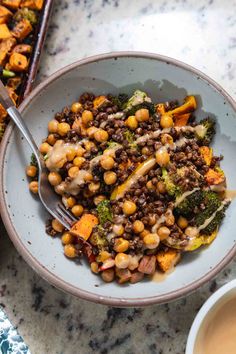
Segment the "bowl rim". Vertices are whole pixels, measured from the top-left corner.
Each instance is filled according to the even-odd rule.
[[[44,279],[57,288],[80,298],[97,303],[121,307],[139,307],[169,302],[186,295],[192,292],[217,275],[233,258],[236,254],[236,243],[220,262],[203,276],[197,280],[183,287],[165,294],[148,297],[136,298],[118,298],[110,296],[101,296],[81,289],[68,283],[45,268],[30,252],[24,245],[17,233],[12,222],[8,212],[3,183],[4,159],[9,139],[14,129],[14,125],[11,121],[6,130],[1,144],[0,155],[0,166],[2,166],[0,173],[0,207],[2,219],[9,236],[19,253],[30,266]],[[121,52],[113,52],[91,56],[87,58],[76,61],[58,70],[37,86],[21,104],[19,110],[22,112],[27,108],[35,97],[50,84],[58,78],[80,66],[109,59],[115,59],[125,57],[150,59],[164,62],[176,66],[196,75],[203,80],[215,90],[221,94],[224,98],[232,107],[236,112],[236,103],[230,95],[217,83],[207,75],[191,66],[181,61],[163,55],[152,53],[136,51],[123,51]]]
[[[227,283],[221,287],[207,299],[200,309],[195,318],[191,326],[188,336],[185,354],[193,354],[193,352],[199,330],[204,321],[207,317],[214,306],[227,294],[233,289],[236,289],[236,279],[235,279]]]

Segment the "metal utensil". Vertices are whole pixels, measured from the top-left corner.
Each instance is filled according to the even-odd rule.
[[[47,210],[54,218],[58,219],[63,226],[69,230],[74,222],[77,220],[64,206],[61,201],[59,196],[54,192],[48,181],[47,174],[47,170],[44,162],[43,157],[39,151],[37,146],[29,130],[23,120],[21,114],[15,106],[1,80],[0,81],[0,102],[7,111],[10,117],[14,122],[21,132],[27,141],[31,148],[36,158],[38,165],[38,193],[41,201],[44,206]]]

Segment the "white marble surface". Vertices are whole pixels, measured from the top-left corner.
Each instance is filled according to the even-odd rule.
[[[235,80],[236,72],[236,0],[198,0],[171,0],[165,1],[155,0],[151,1],[143,0],[55,0],[55,5],[45,49],[42,56],[41,66],[38,78],[38,82],[65,65],[89,55],[116,50],[140,50],[160,53],[180,59],[202,70],[221,84],[232,96],[236,98]],[[143,309],[114,309],[86,302],[65,294],[54,288],[36,275],[17,253],[1,225],[0,252],[0,302],[5,309],[13,323],[17,325],[20,333],[29,345],[33,354],[89,354],[95,352],[99,354],[168,354],[183,354],[186,342],[187,334],[196,313],[202,304],[216,288],[222,285],[236,276],[236,263],[232,262],[217,278],[186,298],[167,305],[150,307]]]

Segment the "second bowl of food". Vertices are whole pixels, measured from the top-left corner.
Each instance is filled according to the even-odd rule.
[[[236,226],[236,221],[233,216],[236,207],[232,197],[236,188],[236,171],[232,168],[236,161],[236,122],[235,103],[217,84],[203,74],[185,64],[158,55],[141,53],[112,53],[82,60],[59,71],[34,90],[21,107],[24,118],[43,154],[48,171],[48,180],[70,213],[78,220],[71,229],[71,233],[66,232],[58,222],[50,219],[37,197],[37,167],[26,142],[16,128],[10,126],[5,134],[1,149],[1,205],[3,221],[13,242],[26,261],[43,277],[57,287],[85,299],[118,306],[141,306],[173,300],[192,291],[211,278],[227,264],[236,253],[234,230]]]

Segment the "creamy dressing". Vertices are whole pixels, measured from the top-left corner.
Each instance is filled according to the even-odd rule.
[[[231,295],[229,299],[229,295],[227,299],[222,300],[216,305],[214,307],[204,321],[200,328],[199,332],[197,336],[196,341],[194,348],[193,354],[236,354],[236,299],[235,294]]]
[[[200,231],[208,226],[215,217],[217,213],[223,209],[225,205],[229,203],[230,201],[230,199],[225,199],[222,203],[220,207],[207,219],[206,219],[204,223],[198,227],[198,231]]]
[[[118,113],[109,114],[107,118],[108,119],[104,121],[100,124],[100,128],[105,128],[105,127],[107,124],[109,120],[116,119],[122,119],[126,116],[125,115],[123,112],[116,112]]]
[[[176,207],[186,198],[190,195],[194,193],[196,191],[201,189],[199,188],[194,188],[193,190],[185,192],[186,193],[183,193],[180,197],[176,199],[174,206]]]
[[[164,215],[162,215],[153,226],[152,229],[152,233],[156,233],[160,226],[164,223],[165,223],[166,219],[166,216]]]

